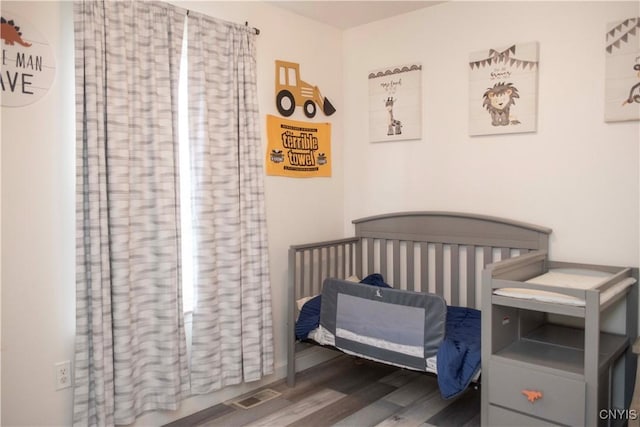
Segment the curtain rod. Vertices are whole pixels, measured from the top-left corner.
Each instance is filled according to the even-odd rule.
[[[260,30],[257,28],[253,27],[252,29],[253,29],[256,35],[260,35]],[[190,12],[189,8],[188,10],[187,8],[186,15],[188,16]],[[248,26],[248,21],[245,21],[245,26]]]
[[[253,27],[253,31],[254,30],[256,35],[260,35],[260,30],[257,28]],[[248,21],[245,21],[245,26],[248,26]]]

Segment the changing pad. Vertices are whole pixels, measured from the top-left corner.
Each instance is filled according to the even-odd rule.
[[[585,290],[596,288],[614,274],[604,272],[586,269],[552,269],[546,273],[528,280],[525,283],[545,285],[567,288]],[[504,296],[523,299],[529,299],[543,302],[556,303],[577,306],[585,306],[585,300],[572,296],[559,293],[539,290],[520,288],[503,288],[494,290],[494,294]],[[604,303],[637,281],[633,278],[626,278],[600,294],[600,304]]]

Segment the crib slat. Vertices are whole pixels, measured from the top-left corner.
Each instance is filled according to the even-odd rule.
[[[367,275],[371,273],[374,267],[374,239],[367,239],[367,258],[366,275],[363,271],[363,276]]]
[[[450,245],[451,257],[451,284],[450,282],[451,290],[451,305],[459,305],[459,245],[455,244]]]
[[[420,287],[420,291],[424,292],[428,292],[429,275],[428,266],[428,242],[420,242],[420,279],[421,283]]]
[[[341,257],[338,266],[338,270],[341,277],[342,278],[347,278],[347,264],[349,263],[349,259],[347,256],[347,251],[348,245],[344,244],[339,247],[339,252]]]
[[[327,275],[328,274],[327,269],[328,266],[327,259],[328,248],[320,248],[319,251],[319,269],[320,271],[318,283],[318,287],[321,288],[323,280]]]
[[[310,284],[313,280],[314,269],[313,264],[313,250],[307,250],[309,251],[304,251],[303,256],[302,264],[303,272],[301,283],[300,295],[310,295]]]
[[[501,248],[501,260],[507,259],[510,258],[510,249],[508,248]]]
[[[466,294],[467,292],[466,305],[468,307],[475,307],[476,303],[475,293],[476,291],[476,246],[467,246],[466,253],[466,261],[467,265],[466,274]]]
[[[436,243],[435,246],[436,253],[435,254],[435,272],[436,288],[435,292],[437,295],[444,296],[443,279],[443,243]]]
[[[344,277],[353,276],[359,274],[355,272],[358,270],[358,258],[355,254],[356,246],[355,244],[351,244],[344,247],[345,267]]]
[[[317,251],[317,262],[316,275],[316,279],[313,284],[313,293],[321,289],[323,277],[323,249],[319,248]]]
[[[359,245],[355,244],[353,245],[349,245],[348,249],[348,253],[349,261],[346,263],[350,266],[348,274],[350,276],[354,276],[359,274],[358,270],[361,270],[361,254],[358,253],[359,249]]]
[[[407,289],[411,290],[415,290],[414,267],[414,242],[410,241],[406,241],[406,252],[407,284]]]
[[[329,253],[329,266],[330,264],[329,273],[329,277],[339,277],[338,271],[338,246],[334,246],[330,248]]]
[[[313,261],[314,267],[314,275],[311,282],[311,287],[310,294],[314,294],[320,287],[319,283],[321,280],[321,249],[314,251]]]
[[[323,273],[323,266],[322,261],[323,255],[323,249],[319,247],[316,251],[315,256],[316,267],[315,271],[316,273],[312,286],[312,291],[316,292],[314,291],[319,287],[318,283],[321,282]]]
[[[295,290],[296,300],[302,295],[305,270],[305,251],[302,251],[297,254],[297,265],[298,269],[296,273]]]
[[[356,271],[351,273],[357,275],[358,277],[362,277],[363,269],[362,261],[363,259],[362,239],[355,244],[355,257],[356,261],[355,263],[356,267]]]
[[[343,278],[347,278],[349,274],[353,274],[354,273],[349,273],[350,269],[353,269],[352,258],[349,254],[350,254],[350,249],[352,245],[346,244],[342,246],[342,252],[343,260],[342,264],[343,274]]]
[[[303,259],[304,252],[300,253],[301,252],[294,252],[292,256],[294,259],[294,263],[295,269],[293,273],[293,282],[294,286],[293,287],[294,297],[293,301],[297,300],[301,294],[301,285],[304,269],[303,264],[304,266],[304,257]]]
[[[332,256],[331,258],[332,249],[331,247],[327,247],[325,251],[325,257],[324,261],[325,265],[325,275],[323,275],[323,280],[328,277],[336,277],[331,275],[332,269]]]
[[[317,273],[316,274],[317,267],[315,259],[316,259],[316,249],[311,249],[309,253],[309,275],[308,282],[305,282],[303,292],[310,295],[315,289],[314,284],[316,279]]]
[[[393,252],[392,256],[393,274],[393,281],[392,285],[399,289],[401,288],[400,271],[401,260],[400,257],[400,244],[399,240],[395,239],[392,242],[392,246]]]
[[[483,247],[483,267],[493,262],[493,249],[490,247]]]
[[[387,240],[385,239],[381,239],[379,240],[380,250],[380,256],[379,260],[380,266],[380,273],[385,279],[386,280],[388,275],[387,274],[388,267],[387,260]]]
[[[355,268],[355,270],[350,270],[350,275],[361,276],[362,268],[362,259],[361,246],[360,241],[351,245],[350,252],[350,257],[353,257],[353,264],[352,264]]]
[[[352,245],[346,244],[342,246],[342,255],[343,259],[342,264],[342,272],[343,278],[347,278],[348,276],[348,269],[351,264],[351,258],[349,255],[349,249]]]

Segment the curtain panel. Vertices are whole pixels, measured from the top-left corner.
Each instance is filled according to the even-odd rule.
[[[185,396],[210,392],[228,385],[257,380],[273,371],[273,336],[262,162],[256,85],[255,36],[249,28],[192,13],[188,17],[188,76],[191,194],[195,295],[192,330],[191,371],[187,357],[182,298],[178,107],[179,70],[186,11],[162,2],[77,1],[74,5],[76,55],[77,203],[76,353],[75,358],[74,425],[102,425],[131,424],[143,411],[176,409]]]
[[[77,289],[76,296],[77,312],[74,405],[74,425],[100,425],[129,424],[144,411],[177,408],[178,402],[189,393],[189,377],[181,298],[181,279],[177,112],[179,66],[186,11],[164,3],[150,2],[79,1],[74,3],[76,69],[77,183]]]
[[[253,29],[190,12],[187,22],[188,44],[188,94],[191,165],[192,207],[195,264],[194,268],[195,294],[191,354],[191,385],[193,393],[205,393],[245,381],[253,381],[273,372],[274,359],[271,296],[269,273],[263,174],[256,82],[255,36]]]

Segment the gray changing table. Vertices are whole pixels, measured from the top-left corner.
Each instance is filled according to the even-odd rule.
[[[623,389],[624,395],[618,409],[629,408],[633,385],[634,358],[630,346],[637,335],[638,311],[638,283],[631,285],[601,304],[601,293],[624,280],[637,276],[637,270],[626,268],[565,263],[549,261],[546,252],[536,251],[521,256],[489,265],[483,272],[482,309],[482,424],[486,426],[567,425],[585,426],[608,425],[623,425],[625,421],[622,411],[616,413],[612,390]],[[585,269],[609,274],[595,289],[581,290],[526,283],[530,279],[544,274],[552,269]],[[584,300],[581,306],[496,295],[494,290],[504,288],[531,289],[557,292]],[[625,329],[619,333],[609,333],[601,331],[601,317],[607,310],[621,310],[624,305]],[[623,375],[614,375],[614,368],[624,370]],[[622,377],[623,384],[614,383]]]

